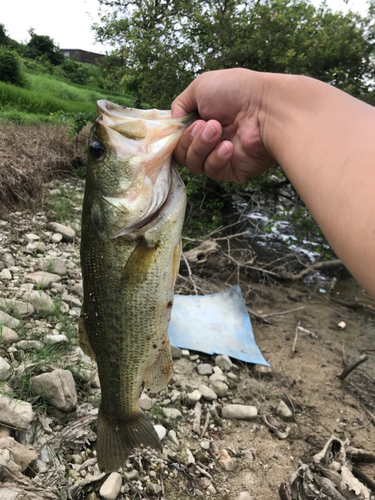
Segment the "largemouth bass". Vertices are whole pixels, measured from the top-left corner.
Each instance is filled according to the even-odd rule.
[[[157,392],[167,385],[173,369],[167,330],[172,308],[174,284],[179,268],[181,248],[181,233],[186,204],[185,187],[173,164],[172,153],[183,131],[193,121],[192,116],[173,120],[169,111],[127,109],[107,101],[98,101],[98,116],[90,135],[82,220],[81,256],[84,296],[79,332],[81,346],[85,352],[95,356],[98,366],[102,395],[98,421],[97,452],[100,469],[115,470],[123,466],[131,450],[142,445],[161,449],[161,443],[151,423],[140,408],[138,400],[143,388]]]

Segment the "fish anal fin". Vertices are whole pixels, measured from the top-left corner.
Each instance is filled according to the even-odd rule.
[[[143,237],[141,239],[130,256],[122,272],[122,280],[131,285],[132,284],[138,285],[144,282],[147,276],[150,267],[154,261],[158,246],[157,245],[149,247]]]
[[[84,319],[82,316],[79,318],[78,327],[78,335],[79,345],[83,352],[94,360],[96,360],[96,357],[90,343],[85,325]]]
[[[180,241],[177,246],[175,248],[173,256],[173,287],[174,285],[178,275],[182,250],[182,244]]]
[[[173,363],[171,353],[171,349],[168,336],[167,335],[159,351],[158,356],[155,362],[147,368],[143,378],[144,382],[144,387],[154,393],[158,392],[166,387],[172,375],[173,367]]]
[[[104,411],[100,407],[98,422],[97,445],[97,457],[100,470],[115,471],[124,466],[128,457],[132,450],[143,445],[162,450],[162,446],[159,438],[151,422],[143,412],[134,413],[120,420],[117,420],[107,416]]]

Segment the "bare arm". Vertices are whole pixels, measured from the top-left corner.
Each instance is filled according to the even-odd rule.
[[[190,131],[185,132],[175,153],[177,160],[197,173],[204,173],[216,179],[230,179],[242,182],[247,178],[262,172],[275,162],[279,163],[315,218],[335,252],[366,290],[375,298],[375,109],[330,86],[306,77],[258,73],[246,70],[230,70],[202,75],[202,83],[197,79],[173,104],[174,117],[197,108],[203,119],[193,137]],[[220,79],[225,88],[233,88],[235,81],[240,81],[235,93],[214,106],[210,100],[210,93],[217,95],[217,86],[221,86]],[[206,141],[202,135],[207,127],[213,128],[217,134],[211,139]],[[226,154],[220,154],[220,147]]]

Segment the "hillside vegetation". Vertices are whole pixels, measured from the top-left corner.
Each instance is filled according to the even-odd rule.
[[[97,100],[102,99],[110,100],[125,106],[132,106],[135,100],[128,96],[103,92],[98,89],[85,87],[64,81],[51,75],[43,74],[34,74],[25,72],[25,78],[27,87],[23,88],[9,83],[0,82],[0,120],[5,120],[20,124],[33,124],[43,122],[55,122],[61,119],[61,113],[56,115],[59,111],[73,115],[77,113],[95,113],[95,104]]]

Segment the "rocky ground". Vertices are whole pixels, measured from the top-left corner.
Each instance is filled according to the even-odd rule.
[[[162,455],[151,450],[137,450],[121,472],[108,475],[99,471],[95,451],[97,411],[100,398],[100,386],[95,365],[78,347],[76,329],[83,295],[79,262],[79,235],[82,182],[72,182],[49,187],[50,197],[45,210],[34,214],[18,212],[10,214],[0,222],[0,497],[5,500],[110,499],[148,499],[215,498],[220,500],[279,499],[279,485],[303,463],[309,463],[332,434],[358,448],[373,449],[375,440],[375,412],[373,340],[375,322],[371,302],[351,280],[335,295],[351,304],[355,300],[368,306],[351,309],[301,285],[249,283],[246,295],[249,307],[266,320],[253,324],[257,342],[272,368],[238,363],[224,356],[214,356],[173,348],[174,373],[168,388],[158,395],[142,394],[141,405],[153,421],[164,446]],[[365,353],[371,358],[344,381],[337,377],[345,364]],[[375,473],[371,464],[362,469],[369,477]],[[178,285],[184,290],[188,279],[182,277]],[[342,498],[371,498],[364,496],[343,496]]]

